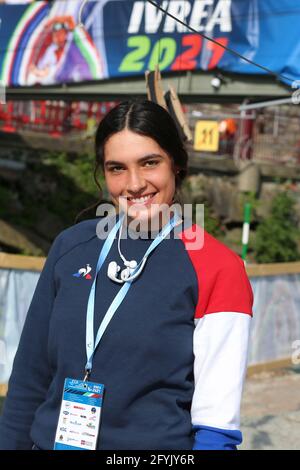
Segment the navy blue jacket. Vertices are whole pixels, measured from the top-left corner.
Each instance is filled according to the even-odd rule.
[[[98,449],[183,449],[202,448],[197,438],[202,433],[205,443],[207,436],[213,435],[223,442],[218,447],[230,448],[232,442],[239,443],[240,432],[229,426],[224,434],[221,426],[208,425],[191,419],[191,407],[195,388],[193,338],[195,327],[195,313],[199,304],[199,278],[196,265],[181,239],[172,237],[160,244],[150,256],[142,274],[132,285],[127,295],[111,321],[95,353],[91,381],[104,383],[105,392],[98,445]],[[28,313],[15,359],[7,397],[0,423],[0,449],[30,449],[34,443],[40,449],[53,449],[64,381],[66,377],[83,378],[86,360],[85,345],[85,327],[87,302],[100,250],[104,242],[95,235],[98,219],[83,222],[64,231],[58,236],[53,244],[38,282]],[[103,317],[121,285],[113,282],[106,275],[108,263],[113,260],[122,265],[115,241],[97,278],[94,329],[96,333]],[[122,251],[126,258],[140,260],[152,241],[144,239],[133,240],[129,238],[121,241]],[[73,276],[78,270],[88,265],[92,268],[88,276]]]

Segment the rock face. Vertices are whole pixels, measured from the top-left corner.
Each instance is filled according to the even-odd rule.
[[[244,206],[245,202],[251,202],[251,216],[250,227],[249,248],[247,257],[248,261],[253,262],[255,261],[253,248],[255,243],[256,225],[269,216],[273,199],[280,192],[287,192],[295,201],[295,223],[300,230],[300,183],[294,183],[286,182],[282,183],[276,182],[262,181],[260,188],[260,192],[256,195],[252,193],[244,193],[239,191],[238,180],[236,176],[218,176],[199,174],[190,176],[184,184],[183,193],[183,200],[187,203],[199,204],[201,203],[205,205],[207,209],[205,213],[205,227],[209,232],[211,227],[209,219],[211,217],[217,220],[220,230],[216,233],[210,232],[241,256],[242,249],[242,230],[244,219]],[[299,236],[299,250],[300,248],[300,234]]]
[[[238,190],[242,192],[252,192],[256,193],[259,191],[260,177],[260,171],[259,166],[252,161],[246,161],[241,160],[238,165],[239,169],[239,173],[237,176]]]
[[[254,203],[252,209],[252,221],[256,222],[268,216],[270,212],[271,204],[273,199],[279,192],[286,191],[296,200],[296,217],[300,224],[300,183],[293,183],[288,182],[282,183],[263,181],[260,186],[260,191],[255,198],[253,193],[247,195],[239,190],[238,182],[236,177],[224,176],[212,176],[201,174],[189,176],[183,187],[183,196],[184,202],[203,203],[208,205],[213,211],[217,217],[221,219],[227,224],[243,223],[243,215],[244,203],[247,201]]]

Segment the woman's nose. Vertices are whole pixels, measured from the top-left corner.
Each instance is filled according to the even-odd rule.
[[[134,171],[129,172],[127,184],[127,190],[132,193],[137,193],[142,191],[146,186],[146,182],[143,176],[140,171],[136,170],[132,170]]]

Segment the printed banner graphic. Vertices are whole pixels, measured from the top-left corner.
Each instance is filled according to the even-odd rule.
[[[82,0],[62,1],[24,1],[9,1],[0,4],[0,82],[7,86],[21,86],[58,84],[87,81],[144,74],[145,70],[153,70],[156,64],[164,71],[211,70],[217,68],[227,71],[249,74],[264,74],[265,72],[235,56],[172,19],[146,1],[132,0],[108,0],[88,1],[82,11],[82,28],[78,18]],[[294,80],[300,78],[300,41],[298,31],[300,16],[300,7],[295,0],[181,0],[157,0],[158,4],[193,28],[244,56]]]

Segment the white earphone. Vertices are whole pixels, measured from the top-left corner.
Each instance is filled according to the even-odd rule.
[[[151,245],[146,252],[139,264],[134,260],[129,261],[125,258],[121,252],[120,243],[121,236],[123,227],[123,220],[119,229],[118,244],[118,248],[119,254],[123,262],[125,267],[122,271],[119,265],[115,261],[111,261],[108,266],[107,274],[109,278],[115,282],[119,283],[123,283],[127,281],[131,281],[138,277],[141,273],[143,269],[150,254],[154,249],[170,232],[175,226],[182,222],[182,220],[176,212],[172,220],[172,221],[168,223],[166,227],[159,233],[153,241]],[[120,277],[119,279],[118,274],[121,270]]]
[[[121,270],[120,266],[114,261],[111,261],[108,266],[108,269],[107,274],[110,279],[118,283],[124,283],[125,281],[129,281],[133,280],[139,276],[147,260],[147,256],[142,260],[141,265],[135,274],[133,274],[133,273],[137,266],[137,262],[134,260],[129,261],[125,260],[124,264],[126,267],[125,269]],[[121,279],[117,277],[117,276],[120,271],[121,271],[121,274],[120,275]]]
[[[135,274],[133,274],[138,265],[136,260],[127,261],[121,252],[120,243],[121,236],[123,225],[122,223],[119,231],[118,244],[118,248],[119,254],[125,266],[125,269],[121,270],[121,268],[115,261],[111,261],[108,266],[107,275],[110,279],[118,283],[122,283],[133,280],[139,276],[147,260],[147,257],[144,257],[142,260],[139,268]],[[118,273],[121,272],[120,275],[121,278],[118,277]]]

